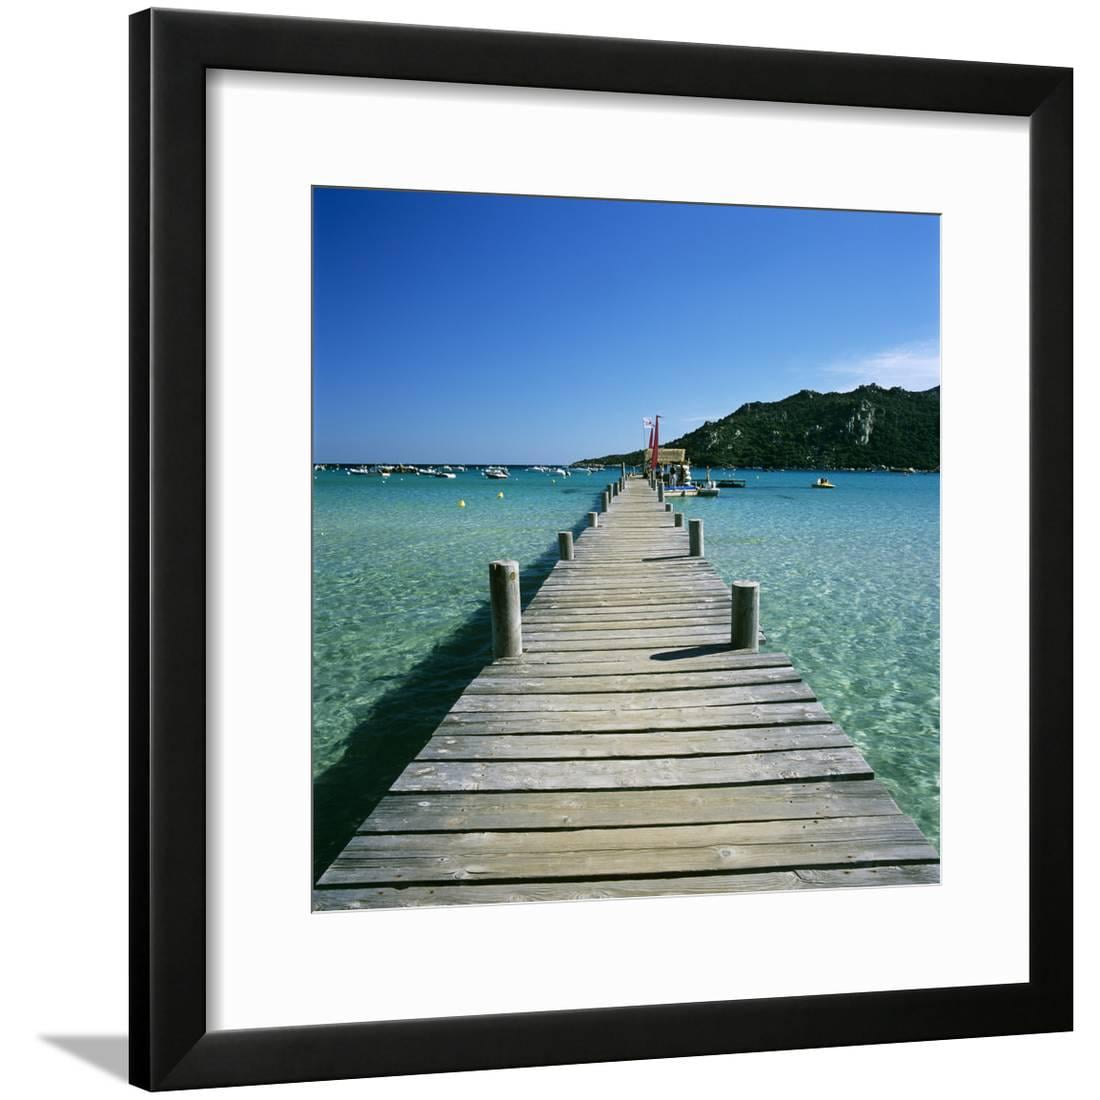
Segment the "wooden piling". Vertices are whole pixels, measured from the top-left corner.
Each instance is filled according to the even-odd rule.
[[[693,518],[688,521],[689,539],[689,556],[702,558],[704,555],[704,535],[703,520],[700,518]]]
[[[658,481],[657,486],[657,499],[660,504],[664,501],[664,485],[663,481]]]
[[[740,580],[732,582],[731,591],[732,600],[731,609],[731,645],[735,649],[757,652],[759,648],[759,583],[754,581]]]
[[[682,512],[673,512],[674,526],[678,528],[683,528],[684,515]]]
[[[591,511],[587,513],[587,525],[591,528],[599,527],[599,512]]]
[[[571,561],[575,559],[574,550],[573,535],[571,531],[560,531],[558,535],[559,554],[560,560],[567,561]]]
[[[664,507],[665,512],[671,513],[673,510],[673,505],[669,502],[665,502]]]
[[[522,637],[518,562],[513,560],[498,560],[489,563],[490,589],[490,603],[492,630],[493,653],[495,658],[518,657],[522,654]]]
[[[610,501],[610,494],[609,490],[604,490],[601,495],[601,505],[602,509],[605,513],[609,511]]]

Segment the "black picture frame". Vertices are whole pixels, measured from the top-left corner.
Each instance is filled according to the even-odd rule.
[[[130,17],[131,651],[130,1073],[133,1084],[155,1090],[1061,1031],[1071,1029],[1072,854],[1071,837],[1072,631],[1072,69],[194,12],[151,10]],[[1030,556],[1030,981],[1010,984],[215,1032],[206,1026],[205,765],[205,476],[205,74],[211,68],[1024,116],[1030,119],[1030,477]]]

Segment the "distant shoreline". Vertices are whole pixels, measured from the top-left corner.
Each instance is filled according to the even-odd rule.
[[[584,462],[574,463],[546,463],[524,462],[492,463],[389,462],[385,461],[314,461],[313,468],[342,469],[357,467],[384,467],[404,465],[423,468],[448,466],[465,466],[467,472],[478,472],[493,465],[509,469],[519,468],[530,469],[539,466],[558,466],[571,470],[582,470],[593,464]],[[846,467],[825,465],[789,466],[761,466],[743,465],[731,466],[710,464],[710,470],[765,472],[808,472],[865,473],[939,474],[940,468],[890,467],[883,466],[865,467]],[[693,471],[707,468],[707,463],[690,463]],[[620,463],[603,463],[604,469],[617,469]],[[639,469],[636,462],[632,469]],[[633,464],[627,463],[629,469]]]

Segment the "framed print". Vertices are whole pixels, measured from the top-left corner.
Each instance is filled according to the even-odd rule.
[[[1070,1027],[1070,528],[1071,72],[1062,69],[153,10],[132,17],[132,1081],[165,1089],[1059,1030]],[[438,949],[479,970],[476,983],[441,978]]]

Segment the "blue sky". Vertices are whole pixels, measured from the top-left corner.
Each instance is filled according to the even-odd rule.
[[[314,192],[314,461],[555,463],[639,447],[642,416],[662,414],[662,438],[668,440],[750,401],[776,400],[802,389],[848,390],[868,381],[922,390],[939,382],[939,222],[937,216],[375,190],[316,188]]]

